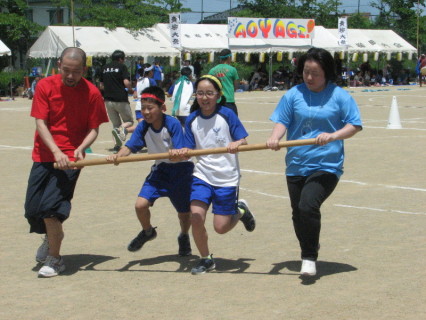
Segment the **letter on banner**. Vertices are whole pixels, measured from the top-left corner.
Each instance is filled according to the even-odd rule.
[[[169,25],[170,29],[171,43],[172,47],[179,48],[181,48],[181,31],[180,24],[181,20],[180,17],[180,13],[171,13],[173,14],[169,14]]]

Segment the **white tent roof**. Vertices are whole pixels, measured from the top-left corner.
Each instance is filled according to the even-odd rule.
[[[228,48],[227,25],[209,24],[181,24],[181,46],[183,51],[200,52],[206,52],[219,51],[225,48]],[[170,33],[169,24],[156,24],[154,27],[170,42],[171,38]]]
[[[6,55],[10,56],[11,55],[11,51],[0,39],[0,55]]]
[[[181,24],[181,51],[195,52],[217,52],[225,48],[229,48],[235,52],[254,52],[305,51],[312,47],[319,47],[332,51],[345,51],[345,47],[338,45],[338,34],[337,29],[327,29],[321,26],[315,26],[313,39],[255,39],[229,38],[229,44],[227,34],[228,30],[227,25],[203,24]],[[151,28],[145,28],[138,31],[133,31],[123,28],[118,28],[111,30],[101,27],[74,27],[76,46],[81,47],[90,56],[110,56],[113,51],[117,49],[123,50],[127,56],[180,56],[180,51],[171,46],[169,24],[158,24]],[[380,30],[348,29],[349,52],[354,52],[414,53],[418,51],[401,37],[391,30]],[[73,46],[73,28],[68,26],[48,26],[28,52],[29,57],[40,58],[57,58],[64,48]]]
[[[110,56],[114,50],[123,50],[127,56],[178,56],[180,51],[170,46],[170,41],[166,38],[154,28],[147,28],[137,31],[133,31],[123,28],[117,28],[114,30],[109,30],[103,27],[74,27],[75,45],[83,49],[88,56]],[[69,26],[48,26],[30,49],[28,53],[28,57],[39,58],[57,58],[66,47],[74,46],[73,41],[73,28]]]
[[[361,29],[348,29],[348,35],[347,37],[349,45],[349,52],[375,52],[396,53],[398,52],[415,54],[418,50],[410,44],[392,30],[383,30]],[[338,33],[338,29],[328,29],[331,33],[337,37]]]

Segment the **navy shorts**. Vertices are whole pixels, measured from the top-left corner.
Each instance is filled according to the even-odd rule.
[[[138,196],[148,200],[152,204],[160,197],[168,197],[178,213],[190,212],[190,197],[192,180],[192,176],[194,165],[191,161],[186,162],[172,163],[162,163],[158,165],[154,165],[151,169],[151,173],[147,176]]]
[[[63,222],[69,217],[71,209],[71,201],[80,172],[80,170],[59,170],[53,168],[53,162],[46,163],[34,162],[29,177],[25,203],[25,215],[30,225],[30,232],[41,233],[39,234],[47,233],[43,219],[54,217]]]
[[[220,215],[233,215],[237,213],[238,187],[221,187],[213,186],[206,182],[194,176],[193,179],[191,197],[191,201],[196,200],[204,202],[208,205],[212,204],[212,213]]]

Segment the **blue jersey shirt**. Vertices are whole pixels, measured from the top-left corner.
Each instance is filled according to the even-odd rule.
[[[351,124],[355,126],[362,126],[359,109],[354,99],[343,89],[330,82],[324,90],[318,93],[310,91],[304,83],[289,90],[281,99],[270,118],[271,121],[282,124],[287,128],[287,140],[292,140],[316,138],[319,134],[324,132],[331,133],[341,129],[347,124]],[[288,148],[286,158],[286,174],[290,176],[307,176],[319,170],[333,173],[340,177],[343,173],[344,151],[344,145],[343,140],[336,140],[323,146],[315,145],[292,147]]]
[[[169,115],[163,114],[163,126],[158,130],[154,129],[151,124],[148,123],[144,120],[139,123],[126,144],[126,146],[134,153],[140,150],[146,146],[149,154],[158,153],[166,153],[171,149],[179,149],[184,147],[184,139],[182,127],[179,121],[175,118]],[[159,164],[163,162],[170,163],[172,162],[168,159],[162,159],[160,160],[156,160],[156,164]]]

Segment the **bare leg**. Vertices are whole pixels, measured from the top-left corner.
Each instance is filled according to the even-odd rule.
[[[150,204],[147,199],[140,197],[138,197],[135,205],[135,209],[137,217],[142,226],[143,230],[148,230],[152,228],[151,222],[150,220],[151,216],[150,209],[149,211]]]
[[[215,231],[220,234],[224,234],[228,232],[234,228],[237,223],[238,223],[242,213],[238,213],[234,215],[214,215],[214,220],[213,222]]]
[[[48,255],[57,258],[61,257],[60,256],[60,250],[62,241],[64,236],[62,224],[57,218],[45,218],[44,220],[46,227],[47,234],[49,246],[49,251]]]
[[[191,211],[192,215],[191,217],[192,233],[197,247],[200,253],[201,257],[205,257],[209,255],[208,240],[208,236],[207,231],[205,227],[205,223],[208,206],[206,203],[197,200],[191,201]]]
[[[187,234],[189,231],[191,224],[191,212],[188,212],[184,213],[178,213],[179,223],[180,221],[181,233],[183,234]]]

